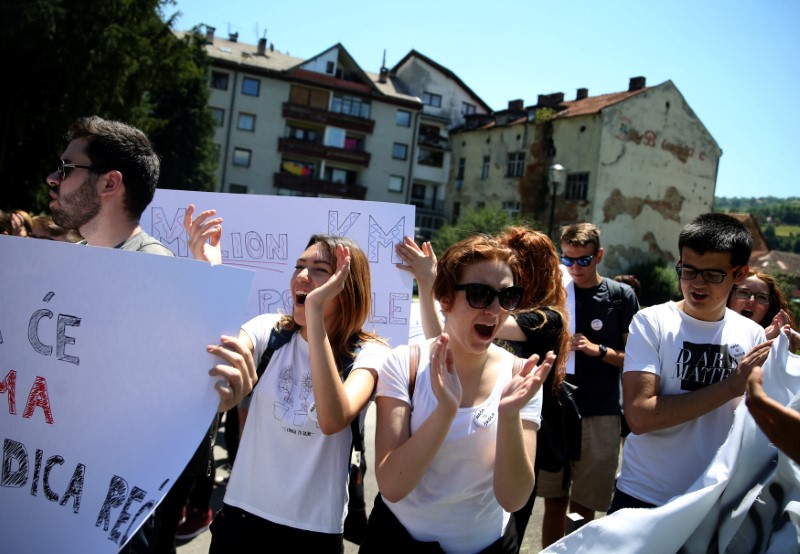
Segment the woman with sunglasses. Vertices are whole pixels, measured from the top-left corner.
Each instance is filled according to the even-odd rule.
[[[526,504],[534,485],[534,464],[542,398],[540,389],[556,357],[550,352],[538,367],[538,355],[523,361],[493,343],[498,331],[523,298],[524,288],[514,285],[519,263],[513,251],[495,239],[475,235],[451,246],[438,261],[432,290],[445,315],[444,333],[419,345],[418,367],[412,369],[411,346],[395,347],[381,369],[376,396],[376,475],[379,490],[360,552],[411,551],[422,548],[448,552],[517,552],[519,547],[510,514]]]
[[[760,324],[765,330],[766,339],[772,339],[776,337],[781,329],[789,325],[790,333],[790,350],[794,352],[800,349],[800,334],[796,331],[797,325],[793,312],[779,285],[773,276],[757,270],[751,270],[743,281],[739,284],[734,286],[728,298],[728,308]]]

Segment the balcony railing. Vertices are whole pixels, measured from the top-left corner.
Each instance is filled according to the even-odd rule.
[[[288,103],[284,103],[282,112],[284,118],[291,118],[297,120],[347,129],[367,133],[372,133],[376,122],[373,120],[340,113],[331,112],[327,110],[305,106],[301,106]]]
[[[346,149],[328,146],[314,142],[291,138],[279,138],[279,152],[284,153],[324,159],[344,163],[364,166],[368,166],[371,158],[371,154],[367,152]]]
[[[365,200],[367,188],[359,185],[334,182],[311,177],[305,177],[289,174],[291,173],[274,173],[274,186],[277,188],[282,188],[310,194],[336,196],[342,198],[361,200]]]
[[[420,134],[418,137],[418,144],[429,148],[442,150],[445,151],[450,151],[450,146],[448,137],[434,136]]]

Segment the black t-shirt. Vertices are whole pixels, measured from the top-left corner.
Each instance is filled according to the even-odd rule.
[[[639,310],[639,303],[633,290],[630,286],[603,278],[597,287],[585,288],[575,287],[575,332],[584,334],[589,341],[596,344],[602,344],[617,351],[624,351],[624,338],[634,314]],[[621,415],[621,369],[614,366],[599,358],[575,351],[575,374],[567,375],[567,380],[578,387],[575,396],[578,407],[582,416],[610,415]]]

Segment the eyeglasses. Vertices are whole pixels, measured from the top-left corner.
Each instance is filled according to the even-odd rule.
[[[567,267],[571,267],[575,262],[581,267],[585,267],[589,266],[592,260],[596,255],[596,254],[578,257],[572,257],[566,256],[562,254],[560,257],[561,263]]]
[[[717,284],[721,283],[728,274],[728,272],[712,269],[700,270],[679,264],[675,266],[678,277],[683,280],[694,280],[699,273],[706,283]],[[742,266],[737,266],[730,271],[734,272]]]
[[[59,160],[59,164],[57,170],[59,174],[61,182],[67,178],[69,170],[76,168],[83,168],[88,170],[102,173],[102,170],[94,166],[67,163],[63,160]]]
[[[509,311],[516,309],[520,303],[524,292],[524,288],[520,286],[512,286],[504,288],[498,291],[487,285],[476,283],[468,283],[454,286],[456,291],[464,290],[467,301],[472,308],[479,309],[483,309],[489,306],[493,302],[495,297],[498,298],[500,307]]]
[[[771,297],[769,294],[762,292],[755,293],[746,288],[736,288],[734,291],[734,297],[740,300],[749,301],[752,297],[757,304],[765,305],[769,305],[771,302]]]

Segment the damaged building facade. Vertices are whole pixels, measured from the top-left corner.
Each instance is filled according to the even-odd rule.
[[[525,107],[520,99],[508,103],[508,109],[490,115],[470,114],[464,125],[451,133],[452,157],[451,178],[445,193],[445,212],[453,221],[466,210],[490,206],[532,218],[557,241],[561,225],[588,220],[600,226],[605,254],[601,270],[611,274],[625,271],[634,264],[659,258],[674,264],[677,260],[677,236],[684,225],[698,215],[712,210],[721,149],[671,81],[647,88],[644,77],[634,77],[626,91],[589,97],[588,89],[578,89],[575,100],[564,100],[563,93],[538,96],[537,105]]]

